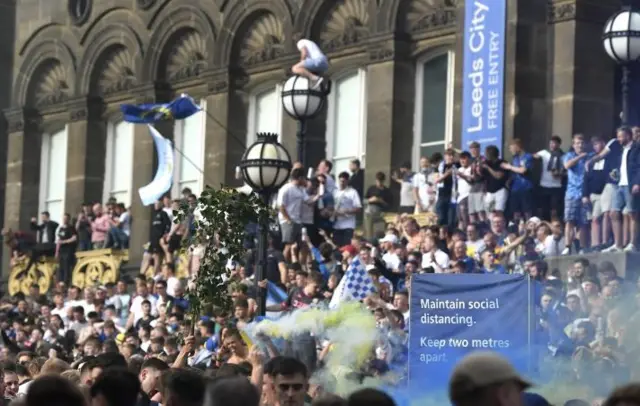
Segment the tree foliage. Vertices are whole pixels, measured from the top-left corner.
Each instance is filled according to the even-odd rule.
[[[202,314],[205,307],[211,306],[225,310],[231,310],[231,298],[229,292],[230,272],[227,268],[227,264],[232,260],[239,260],[245,253],[244,244],[247,229],[250,224],[267,224],[270,216],[270,209],[257,194],[246,195],[230,188],[213,189],[208,185],[199,198],[194,208],[184,204],[177,214],[178,221],[185,221],[193,217],[195,232],[190,240],[185,243],[190,247],[200,244],[204,247],[204,252],[197,275],[190,282],[187,295],[190,305],[190,313],[195,318]]]

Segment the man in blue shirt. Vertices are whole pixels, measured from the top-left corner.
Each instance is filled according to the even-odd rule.
[[[582,188],[585,176],[585,168],[587,161],[594,155],[584,151],[584,136],[580,134],[573,135],[573,150],[564,155],[563,159],[563,163],[568,175],[567,188],[565,195],[565,235],[566,247],[562,253],[564,255],[569,254],[575,237],[575,229],[579,229],[579,237],[581,250],[586,246],[586,240],[587,232],[586,227],[588,223],[587,216],[587,209],[582,201]]]
[[[504,163],[502,169],[508,170],[513,173],[509,201],[509,206],[515,222],[518,223],[520,219],[527,219],[531,216],[533,196],[532,194],[533,184],[529,178],[530,172],[533,166],[533,157],[530,153],[525,152],[519,139],[514,139],[509,146],[510,151],[513,155],[512,164]]]

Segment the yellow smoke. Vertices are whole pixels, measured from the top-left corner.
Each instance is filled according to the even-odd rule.
[[[312,309],[294,312],[290,315],[276,321],[265,320],[256,326],[255,333],[263,334],[272,338],[290,339],[293,335],[305,332],[318,335],[323,334],[327,336],[331,343],[331,348],[325,359],[327,368],[335,376],[340,376],[362,367],[371,357],[376,341],[378,333],[373,315],[360,302],[345,302],[337,308],[332,310]]]

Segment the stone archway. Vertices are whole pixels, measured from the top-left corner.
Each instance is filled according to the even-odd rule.
[[[91,73],[89,84],[89,96],[105,97],[110,94],[127,90],[132,88],[139,82],[136,73],[136,62],[128,48],[121,44],[115,44],[109,46],[101,52],[97,60]]]
[[[210,55],[211,51],[206,40],[196,29],[189,27],[178,28],[178,30],[169,37],[159,58],[158,69],[155,76],[157,80],[170,83],[199,76],[203,72],[209,67]]]
[[[73,94],[73,73],[70,67],[64,65],[60,60],[54,58],[50,58],[41,62],[35,69],[30,79],[28,87],[26,92],[25,105],[31,108],[40,109],[56,104],[61,103],[71,98]]]

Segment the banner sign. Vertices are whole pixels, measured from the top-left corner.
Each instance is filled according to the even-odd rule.
[[[533,299],[527,277],[522,275],[448,274],[422,274],[412,277],[410,306],[409,369],[410,386],[421,390],[436,391],[446,390],[452,369],[461,358],[472,351],[485,350],[498,352],[511,361],[518,370],[525,374],[530,370],[532,341]]]
[[[506,14],[507,0],[470,0],[465,8],[463,70],[462,138],[462,149],[467,149],[470,142],[478,142],[483,150],[487,145],[495,145],[502,151],[503,135],[504,93]]]
[[[139,189],[139,193],[142,203],[146,206],[154,204],[158,200],[171,188],[173,177],[173,169],[174,165],[173,148],[171,140],[164,138],[153,126],[149,125],[148,126],[155,145],[158,158],[158,165],[156,173],[151,183]]]

